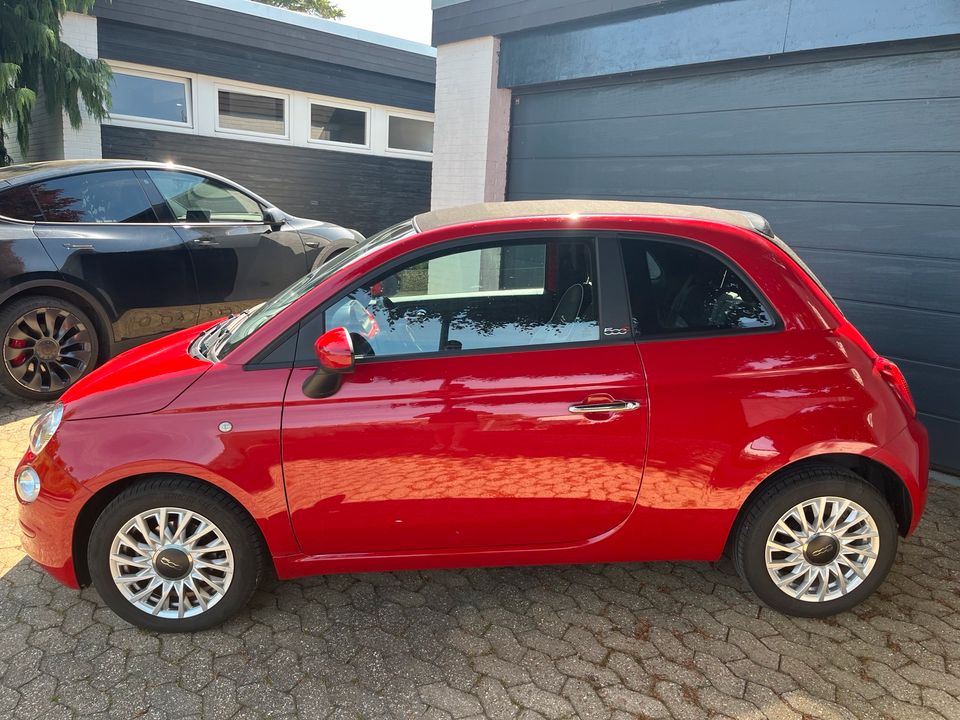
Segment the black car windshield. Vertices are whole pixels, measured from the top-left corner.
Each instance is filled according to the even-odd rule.
[[[366,253],[387,243],[403,238],[415,232],[413,221],[409,220],[388,228],[348,249],[331,260],[318,267],[264,303],[252,309],[240,324],[222,338],[211,350],[211,359],[222,360],[254,333],[280,312],[321,283],[346,264]]]

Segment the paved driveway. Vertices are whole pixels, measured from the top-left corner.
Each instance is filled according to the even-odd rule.
[[[249,609],[221,629],[194,635],[156,635],[131,628],[108,612],[91,589],[78,593],[60,587],[30,563],[19,550],[11,478],[36,408],[0,399],[0,476],[3,484],[0,519],[0,718],[230,718],[234,717],[369,718],[690,718],[960,718],[960,488],[934,485],[927,515],[917,536],[902,546],[902,557],[877,596],[853,612],[825,621],[790,620],[759,606],[728,564],[665,564],[504,569],[336,576],[275,584],[258,593]]]

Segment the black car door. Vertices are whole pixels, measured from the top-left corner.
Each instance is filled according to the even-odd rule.
[[[61,274],[101,300],[112,322],[112,341],[121,345],[132,344],[149,337],[196,324],[199,310],[196,282],[189,253],[182,239],[173,227],[158,223],[155,210],[134,170],[122,169],[68,175],[32,184],[30,188],[43,215],[33,228]]]
[[[201,319],[206,320],[241,311],[272,296],[309,271],[303,240],[295,230],[274,226],[264,221],[264,208],[257,200],[234,187],[214,178],[178,170],[150,169],[144,173],[164,199],[178,231],[189,249],[196,273],[200,302]]]

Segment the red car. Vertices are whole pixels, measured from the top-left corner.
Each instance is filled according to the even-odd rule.
[[[92,582],[109,607],[137,626],[166,631],[198,630],[221,622],[243,606],[269,567],[281,578],[323,573],[473,566],[661,560],[715,561],[728,549],[743,577],[766,604],[788,614],[819,617],[849,609],[878,587],[894,562],[899,538],[915,530],[927,493],[927,439],[899,368],[873,351],[802,262],[757,215],[698,207],[572,200],[491,204],[426,213],[373,236],[249,312],[132,349],[81,381],[35,424],[16,478],[24,548],[54,577],[73,588]]]

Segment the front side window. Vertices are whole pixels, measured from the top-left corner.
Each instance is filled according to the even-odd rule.
[[[428,153],[433,151],[434,125],[432,121],[391,115],[389,119],[388,134],[388,149]]]
[[[189,88],[189,79],[169,79],[129,73],[114,69],[110,89],[112,101],[110,112],[111,116],[121,116],[186,125],[190,122],[188,106]]]
[[[131,170],[97,172],[63,177],[33,184],[30,189],[45,221],[64,223],[155,223],[156,218],[142,186]]]
[[[263,210],[258,202],[232,187],[213,179],[184,172],[160,170],[148,170],[147,174],[163,196],[177,220],[182,222],[199,223],[222,222],[226,223],[241,222],[259,223],[263,221]]]
[[[624,238],[621,242],[623,260],[627,277],[634,328],[642,336],[649,335],[680,334],[771,327],[775,324],[772,315],[739,274],[717,257],[684,244]]]
[[[599,332],[593,243],[585,241],[544,241],[528,243],[508,243],[473,249],[452,251],[409,264],[373,282],[362,285],[333,303],[324,313],[324,328],[345,327],[351,332],[357,357],[389,357],[438,352],[457,352],[483,349],[518,348],[599,340]]]
[[[218,129],[279,136],[286,136],[286,104],[284,98],[234,91],[218,90]]]
[[[310,140],[325,141],[365,146],[367,142],[367,113],[362,110],[356,110],[320,104],[311,104],[310,129]]]

